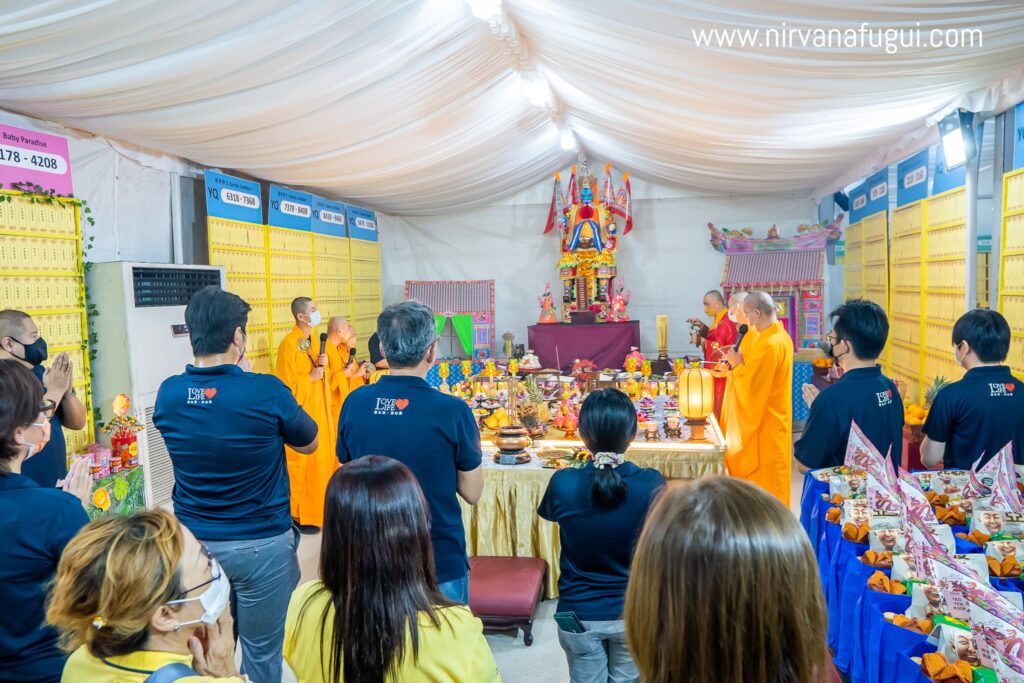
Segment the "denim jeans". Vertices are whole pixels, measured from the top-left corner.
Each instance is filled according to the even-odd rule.
[[[286,614],[291,595],[301,576],[297,556],[298,535],[293,528],[280,535],[261,539],[233,541],[203,541],[210,553],[216,558],[231,582],[232,590],[232,610],[242,650],[242,672],[258,683],[280,683],[282,676],[282,653]]]
[[[468,574],[460,579],[454,580],[439,584],[439,590],[448,599],[460,604],[468,605]]]
[[[570,633],[558,628],[559,642],[566,654],[571,683],[636,683],[640,680],[638,671],[628,649],[623,621],[583,621],[584,633]]]

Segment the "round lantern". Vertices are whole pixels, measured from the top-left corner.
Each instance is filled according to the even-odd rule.
[[[714,381],[711,373],[698,365],[683,370],[678,377],[679,405],[680,412],[687,420],[686,424],[690,427],[691,434],[690,441],[705,441],[705,428],[708,419],[714,408]]]

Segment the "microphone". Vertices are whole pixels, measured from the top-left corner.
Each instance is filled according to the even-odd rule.
[[[355,353],[355,349],[351,347],[350,351],[349,356],[346,363],[346,367],[352,364],[354,360]]]
[[[320,356],[324,355],[326,351],[326,345],[328,338],[328,333],[320,333]]]
[[[736,341],[734,345],[734,350],[738,351],[741,343],[744,337],[748,333],[749,328],[747,324],[741,324],[738,329],[738,336]]]

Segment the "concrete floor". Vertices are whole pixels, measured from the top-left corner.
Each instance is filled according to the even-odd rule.
[[[525,647],[520,633],[513,636],[511,632],[497,632],[485,634],[499,668],[504,683],[567,683],[569,679],[565,656],[558,643],[556,626],[553,620],[557,600],[549,600],[541,604],[535,617],[534,632],[534,645]],[[318,577],[318,559],[320,547],[320,534],[303,536],[300,544],[299,555],[303,583]],[[798,515],[803,478],[794,468],[791,502],[791,510]],[[285,682],[294,683],[295,679],[286,666]]]

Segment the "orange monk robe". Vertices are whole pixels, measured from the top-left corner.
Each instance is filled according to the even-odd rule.
[[[330,477],[339,465],[336,452],[337,422],[332,422],[332,397],[326,368],[324,379],[312,380],[310,374],[315,365],[319,348],[319,340],[308,340],[297,326],[282,341],[277,352],[275,374],[291,391],[297,402],[318,425],[318,449],[307,456],[285,447],[291,491],[291,515],[303,525],[322,526],[326,488]]]
[[[790,503],[792,435],[792,399],[793,345],[781,322],[776,321],[760,333],[744,356],[743,363],[731,372],[726,440],[726,464],[730,474],[751,481],[775,496],[787,507]]]
[[[328,357],[328,367],[326,372],[331,392],[331,416],[334,434],[337,435],[339,418],[342,406],[349,393],[365,383],[360,375],[346,376],[345,368],[350,355],[349,347],[344,343],[336,346],[328,341],[326,348],[326,353]]]
[[[724,349],[734,345],[738,335],[736,324],[727,317],[728,309],[722,309],[715,317],[705,340],[705,367],[710,369],[714,365],[725,358]],[[717,418],[721,421],[722,408],[726,386],[726,376],[714,378],[714,412]]]
[[[726,389],[724,394],[721,414],[718,420],[721,432],[724,436],[727,432],[728,412],[730,403],[729,398],[732,382],[732,372],[727,370],[726,381]],[[753,345],[758,336],[758,332],[753,326],[748,326],[748,330],[740,342],[739,351],[745,358],[748,356]]]

